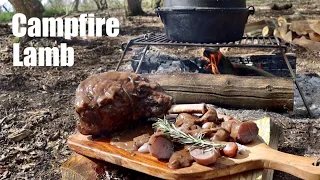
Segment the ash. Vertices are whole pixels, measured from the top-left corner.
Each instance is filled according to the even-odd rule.
[[[299,84],[305,96],[307,103],[315,118],[320,118],[320,76],[316,74],[307,74],[309,75],[303,74],[298,74],[297,77],[297,81]],[[295,115],[302,115],[306,116],[307,112],[302,100],[301,96],[300,96],[297,88],[295,86],[294,99]]]
[[[155,50],[151,49],[146,55],[141,65],[139,72],[141,74],[161,74],[184,73],[211,73],[204,68],[208,61],[201,57],[182,57],[169,54]],[[120,66],[119,71],[134,71],[138,67],[139,61],[142,55],[142,49],[138,48],[135,52],[130,62]]]

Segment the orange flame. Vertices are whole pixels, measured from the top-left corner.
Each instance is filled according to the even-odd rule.
[[[210,53],[209,57],[203,56],[209,63],[206,67],[207,71],[208,70],[212,69],[211,70],[213,74],[220,74],[220,72],[218,68],[218,66],[222,57],[223,57],[223,55],[219,50],[215,53]]]

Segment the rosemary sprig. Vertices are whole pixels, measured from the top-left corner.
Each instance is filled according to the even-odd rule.
[[[169,123],[168,120],[159,118],[157,122],[152,125],[154,129],[160,130],[166,135],[170,136],[174,140],[179,143],[192,146],[189,148],[200,148],[206,151],[213,151],[217,148],[224,148],[226,144],[220,144],[209,141],[203,139],[204,134],[200,134],[196,137],[194,137],[190,135],[183,132],[177,128],[175,126],[173,123]]]

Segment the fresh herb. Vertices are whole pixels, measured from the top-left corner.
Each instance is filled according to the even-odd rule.
[[[196,148],[200,148],[206,151],[215,151],[217,147],[218,148],[224,148],[226,144],[220,144],[216,143],[206,140],[203,139],[204,135],[203,134],[199,134],[195,137],[192,136],[183,132],[179,129],[172,123],[170,123],[165,118],[163,119],[158,119],[158,121],[152,125],[154,129],[160,130],[161,131],[166,135],[170,137],[175,141],[182,144],[189,145],[190,145],[190,149]]]

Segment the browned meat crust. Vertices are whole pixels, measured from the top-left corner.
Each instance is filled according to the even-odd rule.
[[[80,120],[78,127],[80,133],[87,135],[99,135],[105,133],[109,133],[123,128],[127,125],[142,118],[157,117],[163,116],[170,108],[172,104],[172,97],[168,96],[160,86],[156,82],[151,82],[147,79],[133,73],[123,72],[108,72],[105,73],[94,75],[81,82],[76,91],[75,106],[76,111],[79,116]]]

